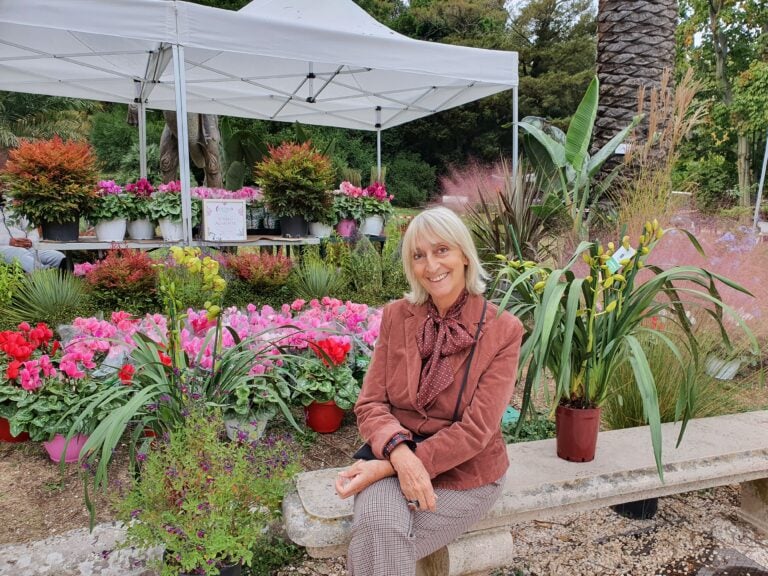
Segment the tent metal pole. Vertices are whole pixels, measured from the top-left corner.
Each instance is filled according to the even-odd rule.
[[[140,178],[147,178],[147,162],[146,139],[146,110],[144,102],[140,100],[138,104],[139,140],[140,164]]]
[[[176,103],[177,135],[181,190],[182,218],[184,245],[192,245],[192,218],[190,185],[190,175],[188,129],[185,74],[184,65],[184,47],[177,45],[173,45],[174,77],[174,84]]]
[[[376,109],[376,125],[375,123],[377,138],[377,181],[381,182],[381,106],[377,106]]]
[[[757,225],[764,187],[766,174],[766,170],[768,163],[768,132],[766,135],[766,143],[763,160],[760,179],[758,189],[756,202],[753,221],[753,228],[757,228]]]
[[[518,137],[519,112],[518,107],[518,86],[513,86],[513,100],[512,104],[513,108],[513,120],[512,151],[512,177],[516,178],[518,167],[519,158],[518,157],[518,144],[519,146]]]

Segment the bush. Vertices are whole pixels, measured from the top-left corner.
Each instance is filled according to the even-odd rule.
[[[393,204],[402,207],[416,207],[423,206],[436,188],[436,181],[435,168],[421,159],[418,154],[405,152],[397,155],[388,166],[387,175],[387,188],[394,196]]]
[[[293,266],[292,260],[280,254],[274,255],[266,253],[246,253],[242,254],[229,254],[224,256],[224,263],[238,278],[247,282],[257,289],[272,289],[285,284]]]
[[[223,298],[224,307],[235,306],[239,308],[244,308],[249,304],[253,304],[258,307],[268,305],[275,309],[279,309],[283,303],[293,301],[296,296],[288,284],[280,286],[275,286],[267,289],[257,287],[247,281],[238,278],[228,279],[226,288]]]
[[[0,308],[6,306],[10,301],[17,287],[24,278],[25,273],[18,261],[14,261],[11,265],[0,261]]]
[[[66,272],[53,269],[34,271],[23,278],[5,310],[4,320],[15,325],[25,322],[32,324],[43,322],[54,328],[67,323],[79,315],[87,315],[90,302],[83,281]]]
[[[55,136],[52,140],[23,141],[16,149],[10,151],[2,179],[8,187],[8,195],[14,199],[14,213],[26,217],[34,226],[45,222],[67,222],[80,215],[86,215],[96,195],[95,185],[96,181],[95,158],[88,143],[67,141]]]
[[[147,253],[141,250],[123,249],[110,250],[105,258],[92,266],[85,276],[85,280],[94,298],[95,304],[105,311],[123,310],[139,314],[155,311],[159,304],[156,287],[157,271],[153,261]]]
[[[714,153],[708,153],[705,157],[698,159],[690,159],[682,162],[673,176],[673,186],[677,189],[694,186],[696,203],[700,209],[707,211],[732,204],[735,198],[732,191],[736,188],[737,184],[734,173],[728,167],[728,162],[724,156]]]
[[[291,284],[294,295],[298,298],[307,300],[320,299],[326,296],[337,297],[343,294],[348,284],[347,279],[340,269],[319,259],[305,257],[303,263],[295,271]]]

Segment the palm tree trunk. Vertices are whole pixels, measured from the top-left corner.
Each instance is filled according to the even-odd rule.
[[[675,32],[677,20],[677,0],[600,0],[598,8],[598,28],[597,71],[600,82],[600,98],[593,145],[596,150],[628,124],[638,112],[638,92],[641,87],[659,87],[664,69],[673,69],[675,56]],[[641,140],[646,136],[642,131],[647,129],[647,122],[643,122],[636,132]]]

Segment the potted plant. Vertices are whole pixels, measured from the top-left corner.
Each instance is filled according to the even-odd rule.
[[[95,160],[90,146],[85,142],[64,141],[57,136],[50,140],[22,141],[16,149],[11,150],[2,177],[3,182],[7,185],[7,195],[13,199],[13,212],[25,218],[33,225],[41,226],[44,239],[67,241],[78,239],[80,215],[87,216],[96,194],[92,184],[96,179]]]
[[[242,340],[237,331],[223,323],[220,303],[227,283],[219,274],[219,263],[207,256],[202,259],[199,248],[181,248],[174,245],[170,251],[177,267],[184,267],[193,275],[200,276],[202,288],[209,299],[202,314],[193,314],[177,295],[184,289],[174,279],[174,273],[166,267],[160,268],[159,291],[164,301],[165,317],[153,316],[151,331],[132,331],[127,343],[129,349],[120,370],[107,377],[104,388],[73,407],[72,411],[85,419],[103,406],[116,406],[101,420],[92,433],[84,449],[88,455],[86,462],[96,470],[91,484],[85,483],[86,493],[92,488],[106,490],[108,465],[116,447],[129,432],[128,443],[133,457],[144,441],[144,430],[148,428],[160,437],[184,425],[185,404],[191,401],[201,401],[220,408],[227,414],[243,394],[255,399],[258,391],[288,379],[286,369],[277,364],[280,357],[279,340],[287,336],[270,337],[268,329]],[[256,376],[255,365],[264,366],[268,364],[271,368],[268,373]],[[203,339],[190,342],[191,334],[204,334]],[[89,507],[93,519],[95,510]]]
[[[720,283],[747,294],[746,289],[726,278],[698,267],[678,266],[665,270],[658,266],[645,264],[647,257],[665,233],[655,221],[647,224],[634,249],[626,236],[617,250],[610,242],[606,250],[597,242],[582,242],[564,268],[554,269],[532,262],[506,261],[497,278],[496,287],[501,290],[500,305],[519,317],[529,329],[521,351],[520,374],[525,374],[523,414],[530,410],[532,390],[541,384],[547,371],[553,376],[555,389],[552,409],[556,416],[558,456],[575,461],[587,461],[594,458],[601,405],[621,388],[614,377],[617,367],[630,363],[634,384],[640,391],[651,432],[651,438],[659,476],[663,479],[659,407],[652,369],[638,338],[645,335],[657,346],[666,346],[680,363],[684,361],[677,344],[662,333],[646,326],[646,320],[663,315],[678,324],[691,362],[698,364],[699,348],[686,308],[702,307],[714,318],[723,340],[728,341],[722,318],[724,309],[742,326],[755,349],[756,341],[739,316],[722,303],[716,284]],[[682,423],[680,441],[690,414],[696,383],[689,378],[679,389],[678,406]],[[585,433],[565,429],[580,418],[587,418],[593,429]],[[585,277],[577,277],[572,268],[580,258],[589,266]],[[702,248],[690,233],[680,231],[700,252]],[[578,440],[583,445],[569,446],[569,440]]]
[[[135,182],[129,183],[125,186],[128,220],[127,229],[129,237],[135,240],[153,239],[155,232],[155,222],[151,219],[150,208],[151,195],[154,191],[154,186],[145,178],[141,178]]]
[[[269,155],[256,165],[255,170],[256,180],[262,188],[264,199],[270,211],[280,219],[282,235],[303,236],[307,235],[307,223],[316,221],[325,215],[332,200],[328,192],[331,188],[335,177],[330,158],[316,151],[310,142],[299,144],[285,142],[276,147],[269,147]]]
[[[163,184],[152,194],[149,204],[149,212],[151,219],[158,222],[164,240],[169,242],[180,241],[182,237],[182,220],[181,189],[180,182],[176,181],[167,184]],[[191,202],[192,210],[192,226],[199,224],[201,209],[200,200],[193,198]]]
[[[361,227],[361,233],[367,235],[379,236],[384,228],[385,220],[395,213],[390,201],[395,197],[387,193],[386,188],[384,184],[376,181],[365,189],[361,198],[362,202],[362,211],[363,219]]]
[[[356,232],[358,224],[364,218],[362,197],[364,192],[362,188],[348,181],[343,181],[337,190],[333,191],[333,207],[338,221],[337,228],[337,232],[340,236],[348,238],[353,237]]]
[[[345,410],[351,409],[356,401],[360,391],[359,385],[346,361],[347,355],[351,347],[349,343],[334,337],[330,337],[323,340],[313,342],[310,346],[318,358],[301,358],[296,366],[300,373],[295,382],[295,396],[305,407],[306,424],[318,433],[330,433],[339,429]]]
[[[62,452],[66,448],[65,462],[76,462],[80,450],[97,421],[104,414],[103,410],[94,412],[90,418],[82,419],[74,426],[77,416],[71,413],[71,408],[83,398],[95,393],[99,388],[98,382],[86,377],[70,377],[60,370],[59,364],[62,358],[62,349],[59,341],[54,339],[52,330],[43,322],[32,328],[28,323],[21,323],[16,330],[0,332],[0,366],[3,378],[0,388],[0,415],[7,420],[11,435],[16,437],[25,432],[31,440],[43,442],[52,460],[59,462],[62,458]]]
[[[98,241],[122,242],[125,236],[129,211],[127,200],[127,195],[123,194],[123,189],[112,180],[103,180],[98,182],[97,189],[97,196],[90,213],[89,219],[95,223],[96,234]]]
[[[252,564],[254,544],[269,537],[269,525],[279,517],[282,498],[298,468],[294,454],[285,440],[273,437],[261,442],[234,441],[226,443],[223,439],[224,425],[219,412],[207,408],[201,403],[186,404],[183,425],[171,431],[167,442],[158,441],[142,463],[141,473],[128,494],[118,505],[120,517],[126,524],[126,544],[145,548],[159,546],[164,548],[161,575],[199,574],[235,576],[240,574],[242,566]]]

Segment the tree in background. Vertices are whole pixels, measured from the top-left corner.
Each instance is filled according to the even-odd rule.
[[[705,208],[728,204],[731,200],[722,186],[713,187],[711,182],[736,185],[741,206],[749,205],[752,186],[764,145],[766,128],[764,112],[766,105],[766,95],[761,87],[765,81],[764,67],[768,54],[768,7],[763,0],[681,0],[681,23],[678,33],[678,66],[692,66],[705,87],[699,98],[710,101],[708,122],[687,145],[678,173],[678,180],[690,180],[698,183],[701,203]]]
[[[66,140],[87,140],[89,129],[89,113],[100,108],[100,103],[90,101],[15,92],[0,92],[0,168],[4,165],[7,158],[7,150],[17,146],[21,138],[32,139],[50,138],[57,134]]]

